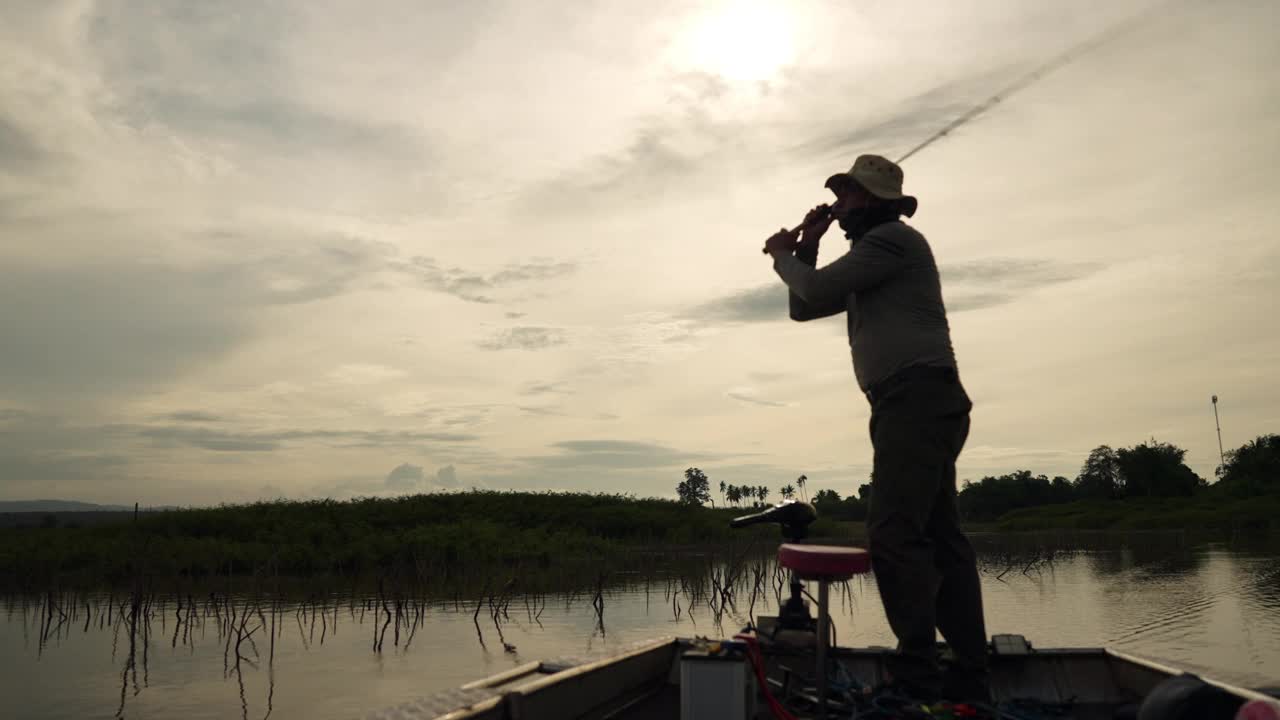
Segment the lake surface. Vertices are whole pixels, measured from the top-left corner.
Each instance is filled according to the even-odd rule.
[[[582,655],[662,635],[732,635],[748,621],[748,612],[771,614],[777,605],[768,552],[753,554],[746,563],[690,553],[700,571],[612,573],[601,587],[560,594],[497,596],[497,613],[485,598],[435,598],[403,605],[400,622],[390,622],[377,597],[337,595],[306,603],[255,604],[247,598],[194,597],[180,609],[171,597],[153,600],[151,623],[138,623],[131,663],[128,622],[120,622],[120,596],[59,599],[51,609],[46,596],[7,597],[0,606],[0,692],[7,717],[38,718],[351,718],[538,659]],[[1275,542],[1193,542],[1178,534],[1042,541],[979,536],[988,633],[1020,633],[1039,646],[1111,646],[1248,687],[1280,686],[1280,545]],[[833,613],[841,645],[894,645],[873,580],[869,577],[832,592]],[[714,586],[737,568],[733,607],[721,607]]]

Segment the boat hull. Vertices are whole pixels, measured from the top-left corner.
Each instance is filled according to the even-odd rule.
[[[622,648],[607,655],[535,662],[394,708],[377,711],[365,716],[366,720],[508,720],[564,718],[578,720],[680,718],[680,666],[683,653],[708,641],[663,637]],[[996,636],[991,657],[991,690],[997,702],[1020,700],[1070,708],[1068,718],[1110,718],[1137,710],[1138,704],[1161,683],[1183,673],[1179,669],[1107,648],[1033,648],[1018,636]],[[886,679],[885,667],[891,648],[832,648],[829,656],[860,684],[872,688]],[[766,675],[775,695],[788,694],[790,677],[812,672],[813,653],[774,647],[765,652]],[[1267,695],[1209,678],[1200,678],[1243,702],[1270,699]],[[770,717],[764,703],[756,717]]]

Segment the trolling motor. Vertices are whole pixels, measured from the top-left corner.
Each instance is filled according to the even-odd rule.
[[[730,523],[730,527],[735,529],[759,523],[774,522],[780,523],[784,539],[793,542],[797,542],[807,537],[808,526],[817,519],[817,510],[812,504],[795,500],[786,500],[762,512],[735,518]]]
[[[735,518],[730,523],[730,527],[735,529],[761,523],[779,523],[784,540],[790,543],[802,542],[808,535],[808,526],[817,519],[817,510],[811,503],[788,499],[762,512]],[[799,576],[794,570],[789,575],[790,597],[779,611],[778,624],[775,631],[788,630],[815,633],[817,629],[815,620],[810,614],[803,596],[803,585]]]

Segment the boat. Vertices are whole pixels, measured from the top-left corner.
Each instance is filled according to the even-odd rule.
[[[367,720],[526,720],[534,719],[635,720],[714,718],[753,720],[777,717],[753,680],[742,641],[663,637],[624,647],[606,655],[532,662],[472,683],[366,716]],[[1035,648],[1021,635],[994,635],[991,658],[991,714],[967,716],[1010,720],[1139,718],[1143,703],[1164,686],[1175,703],[1195,693],[1212,697],[1228,714],[1157,714],[1149,717],[1214,719],[1238,717],[1280,718],[1280,706],[1267,694],[1196,675],[1117,650],[1104,648]],[[829,649],[832,661],[852,687],[874,688],[886,678],[885,661],[894,651],[889,648],[836,648]],[[775,652],[766,657],[768,687],[777,701],[793,700],[792,717],[816,717],[814,698],[788,686],[796,667],[788,663],[805,660],[803,652]],[[828,718],[947,717],[944,713],[910,715],[880,697],[880,715],[828,707]],[[965,717],[963,702],[951,706],[951,717]],[[716,645],[727,657],[722,661],[707,659]],[[724,670],[699,673],[699,665],[722,665]],[[1269,708],[1271,715],[1240,715],[1247,706],[1253,714]],[[876,709],[876,698],[866,704]]]
[[[869,554],[860,548],[805,544],[804,535],[817,513],[809,503],[788,500],[765,511],[733,520],[734,528],[762,522],[778,522],[787,541],[779,547],[779,562],[790,571],[791,596],[775,616],[762,616],[731,638],[663,636],[598,655],[531,662],[457,688],[364,716],[368,720],[669,720],[797,720],[801,718],[851,718],[855,720],[973,718],[977,720],[1113,719],[1156,720],[1280,720],[1280,705],[1269,695],[1191,673],[1111,648],[1037,648],[1021,634],[992,635],[989,643],[990,697],[976,700],[907,697],[894,690],[887,667],[896,651],[890,647],[829,647],[828,584],[870,570]],[[805,581],[818,582],[817,618],[810,617],[801,584]],[[938,645],[944,666],[949,660],[946,646]]]

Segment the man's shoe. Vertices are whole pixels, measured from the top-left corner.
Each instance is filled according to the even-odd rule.
[[[926,686],[897,679],[879,685],[873,690],[873,696],[879,698],[890,698],[894,700],[899,700],[905,705],[933,705],[943,699],[939,691]]]
[[[956,672],[947,672],[944,677],[941,695],[943,699],[953,702],[978,703],[990,705],[992,701],[989,684],[986,679],[972,674],[964,674]]]

